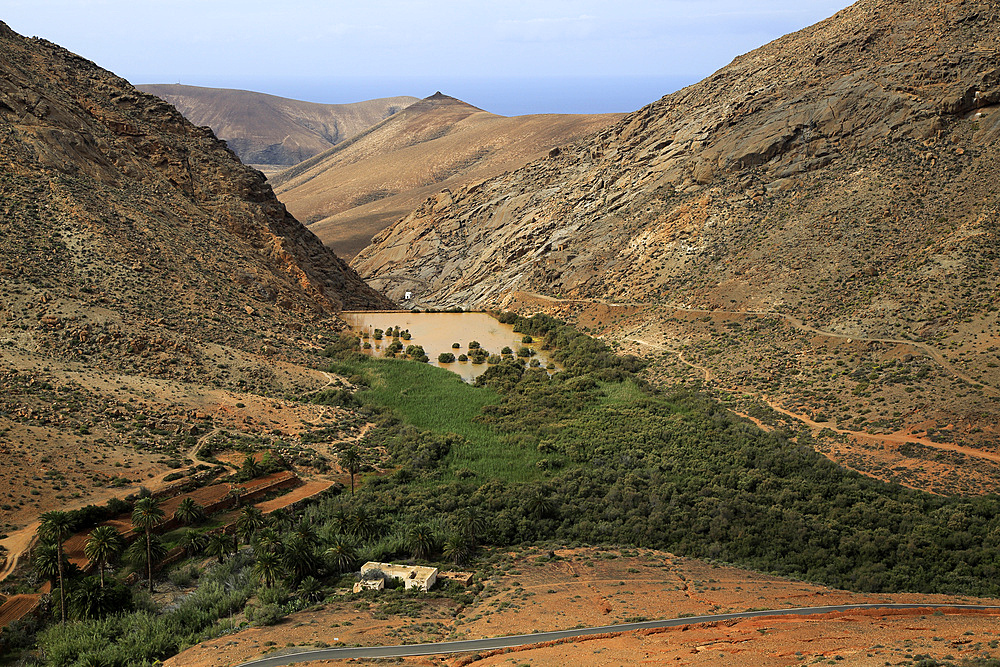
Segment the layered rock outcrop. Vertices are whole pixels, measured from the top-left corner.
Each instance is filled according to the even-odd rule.
[[[972,0],[948,2],[862,0],[832,18],[746,54],[702,82],[662,98],[603,131],[510,174],[437,195],[377,238],[351,262],[371,283],[395,296],[409,290],[428,305],[499,306],[515,291],[625,301],[745,309],[786,310],[843,330],[918,335],[949,317],[964,317],[996,307],[996,234],[1000,81],[997,56],[1000,21],[992,5]]]

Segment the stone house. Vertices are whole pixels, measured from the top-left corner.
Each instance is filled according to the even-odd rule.
[[[406,590],[415,588],[427,592],[436,582],[438,574],[438,568],[419,566],[396,565],[390,563],[366,562],[361,569],[362,579],[368,579],[365,573],[379,571],[387,578],[394,578],[402,581]]]

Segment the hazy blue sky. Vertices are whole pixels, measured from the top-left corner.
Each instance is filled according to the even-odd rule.
[[[631,111],[683,85],[702,79],[734,58],[781,35],[808,26],[851,4],[846,0],[490,0],[286,0],[5,0],[0,18],[17,32],[54,41],[135,83],[170,83],[243,88],[321,102],[349,102],[374,97],[406,94],[422,97],[440,90],[497,113]]]

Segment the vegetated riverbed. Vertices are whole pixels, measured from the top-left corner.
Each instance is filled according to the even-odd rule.
[[[476,342],[491,355],[499,355],[506,346],[516,355],[520,348],[527,347],[536,353],[525,360],[537,360],[543,368],[553,365],[550,371],[560,369],[546,352],[541,350],[540,340],[529,343],[522,342],[524,335],[514,332],[512,326],[501,323],[485,312],[437,313],[416,313],[404,311],[344,311],[341,316],[362,339],[362,344],[370,343],[371,347],[361,351],[372,356],[382,357],[393,340],[392,335],[385,332],[397,328],[410,334],[410,340],[400,339],[402,346],[421,345],[429,359],[429,363],[456,373],[469,383],[488,369],[488,364],[457,360],[460,354],[470,355],[470,343]],[[457,361],[446,363],[439,362],[438,358],[441,353],[453,353]],[[382,340],[375,339],[375,329],[383,330]],[[452,347],[456,343],[460,344],[458,348]]]

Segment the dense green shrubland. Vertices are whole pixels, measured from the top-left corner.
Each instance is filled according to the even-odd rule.
[[[691,392],[658,393],[634,378],[639,360],[614,356],[607,347],[549,317],[522,318],[507,314],[500,318],[550,347],[567,371],[552,375],[508,360],[487,370],[476,384],[495,393],[461,416],[463,432],[414,427],[410,417],[385,425],[379,434],[403,472],[369,481],[360,489],[356,501],[376,510],[386,531],[438,516],[441,531],[448,532],[448,518],[464,506],[484,511],[488,526],[480,539],[498,545],[546,541],[634,545],[667,549],[688,556],[709,558],[855,590],[874,591],[901,590],[997,594],[1000,536],[997,497],[944,498],[873,480],[837,466],[807,446],[761,430],[726,411],[714,401]],[[377,399],[382,407],[394,404],[389,392]],[[475,432],[464,420],[490,430]],[[476,388],[461,388],[472,397]]]
[[[635,377],[641,361],[614,356],[606,346],[547,317],[522,318],[507,314],[501,318],[550,350],[566,370],[552,375],[509,358],[491,367],[471,387],[444,369],[396,359],[374,359],[353,353],[351,344],[330,347],[331,369],[361,388],[353,397],[328,389],[303,400],[356,407],[377,423],[360,447],[385,447],[396,469],[389,475],[368,476],[353,495],[330,496],[303,509],[301,519],[273,516],[249,535],[253,547],[202,576],[199,589],[176,609],[159,614],[141,611],[50,628],[37,637],[47,665],[73,665],[85,655],[112,664],[146,665],[227,630],[224,619],[258,593],[258,602],[246,615],[255,623],[270,623],[309,600],[322,599],[329,586],[362,561],[410,558],[467,562],[482,544],[506,547],[525,543],[604,544],[658,548],[861,591],[916,591],[997,595],[1000,539],[998,497],[944,498],[876,481],[839,467],[816,452],[777,433],[765,433],[704,396],[688,391],[659,392]]]

